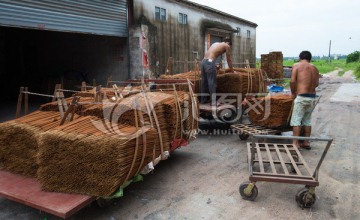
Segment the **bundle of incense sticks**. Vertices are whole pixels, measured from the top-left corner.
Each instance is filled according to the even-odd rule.
[[[256,106],[252,108],[248,113],[249,119],[253,124],[262,126],[270,128],[287,127],[291,116],[292,111],[293,99],[291,95],[285,94],[274,94],[276,95],[271,95],[259,98],[249,99],[248,100],[251,104]]]
[[[38,166],[36,161],[38,149],[40,142],[41,133],[52,129],[59,126],[61,120],[59,112],[47,111],[35,111],[35,112],[11,121],[5,122],[0,124],[0,167],[6,170],[16,173],[32,177],[36,176]],[[75,116],[76,119],[79,116]]]
[[[59,111],[59,105],[58,101],[55,101],[47,103],[41,105],[39,110],[44,111]],[[95,97],[80,97],[79,101],[83,103],[93,103],[95,99],[93,98]],[[73,97],[63,99],[65,100],[67,105],[69,106],[71,103],[73,99]],[[85,109],[85,105],[81,105],[83,106],[77,110],[80,112]]]
[[[38,159],[39,163],[38,178],[44,190],[60,192],[77,193],[103,197],[109,196],[121,186],[125,181],[130,179],[140,172],[142,168],[161,154],[161,150],[156,143],[158,139],[158,135],[156,129],[143,125],[142,121],[137,121],[135,126],[117,124],[113,124],[108,120],[90,116],[86,116],[71,122],[47,132],[43,133],[40,146]],[[135,109],[136,115],[142,113]]]
[[[195,87],[194,89],[196,93],[200,92],[201,71],[190,71],[188,72],[171,75],[167,75],[165,74],[160,76],[161,79],[188,79],[192,82]],[[180,83],[182,84],[176,84],[176,90],[179,91],[189,91],[188,85],[186,84]],[[170,84],[165,84],[163,85],[158,85],[156,88],[166,90],[171,89],[174,87]]]
[[[171,138],[170,134],[171,132],[168,125],[168,114],[165,112],[164,105],[167,101],[174,99],[174,95],[167,94],[159,92],[147,92],[145,93],[139,93],[123,99],[118,102],[116,106],[106,106],[104,112],[106,112],[106,118],[114,122],[117,122],[122,124],[135,125],[136,120],[140,120],[138,115],[136,118],[133,110],[136,109],[142,112],[143,116],[144,124],[151,126],[157,129],[158,135],[158,143],[161,148],[163,152],[168,150],[170,146],[170,142]]]
[[[259,93],[266,92],[266,85],[265,85],[263,72],[259,69],[250,69],[246,72],[243,71],[248,69],[243,69],[238,72],[235,68],[235,73],[225,73],[217,75],[217,93],[240,93],[244,99],[246,94],[251,93]]]

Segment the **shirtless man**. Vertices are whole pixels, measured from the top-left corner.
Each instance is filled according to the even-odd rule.
[[[290,124],[293,128],[293,136],[300,136],[301,130],[301,126],[304,126],[305,132],[305,137],[310,137],[311,131],[311,115],[315,105],[316,92],[315,89],[319,84],[320,75],[318,70],[315,66],[310,63],[312,56],[309,51],[302,51],[299,56],[300,60],[299,63],[294,64],[292,71],[290,87],[293,98],[295,98],[294,103],[291,121]],[[308,141],[304,141],[301,147],[307,149],[311,149]],[[293,144],[300,148],[298,140],[293,140]]]
[[[201,103],[206,103],[211,101],[216,104],[216,77],[217,71],[215,62],[216,58],[226,52],[226,57],[228,65],[231,71],[233,70],[232,63],[230,56],[230,51],[231,41],[229,37],[226,37],[224,42],[217,42],[212,44],[205,54],[204,58],[201,64],[201,93],[203,94],[210,93],[210,100],[205,95],[201,96]]]

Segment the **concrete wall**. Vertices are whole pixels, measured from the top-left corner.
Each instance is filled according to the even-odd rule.
[[[155,47],[152,51],[157,55],[154,57],[149,55],[157,60],[152,63],[158,63],[158,71],[160,74],[165,72],[165,68],[169,57],[173,57],[174,63],[176,62],[178,66],[173,69],[181,72],[181,67],[185,61],[193,61],[195,58],[202,59],[208,46],[209,36],[214,35],[224,36],[229,35],[233,39],[232,58],[234,63],[243,63],[247,59],[254,64],[256,60],[256,24],[223,13],[212,9],[207,9],[199,5],[178,0],[134,0],[133,13],[136,28],[142,25],[154,27],[155,41]],[[166,21],[155,20],[155,7],[166,8]],[[179,24],[178,19],[179,13],[187,14],[188,24]],[[233,31],[239,28],[241,29],[241,35],[237,36]],[[247,38],[247,30],[250,30],[250,38]],[[138,58],[131,56],[130,62]],[[138,75],[141,73],[132,72],[131,75]],[[154,70],[151,66],[149,70]],[[133,30],[133,34],[137,31]]]

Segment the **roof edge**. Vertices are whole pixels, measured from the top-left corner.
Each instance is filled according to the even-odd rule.
[[[256,28],[258,25],[256,23],[249,21],[245,19],[240,18],[236,16],[226,13],[210,7],[193,2],[192,2],[188,0],[173,0],[179,2],[180,2],[193,6],[201,8],[208,11],[215,12],[215,13],[230,17],[235,19],[246,23]]]

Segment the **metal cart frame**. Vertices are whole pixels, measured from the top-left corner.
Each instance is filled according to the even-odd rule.
[[[242,140],[247,140],[250,136],[251,135],[267,135],[278,134],[282,132],[292,131],[292,128],[290,127],[273,128],[269,128],[262,126],[250,124],[235,124],[230,127],[234,129],[238,131],[239,131],[239,138]]]
[[[298,191],[296,195],[296,201],[301,208],[309,208],[314,204],[316,199],[315,192],[315,187],[319,185],[318,176],[320,167],[332,143],[333,139],[327,138],[300,137],[294,136],[259,135],[258,135],[252,135],[252,141],[247,143],[249,168],[249,181],[245,182],[240,185],[239,191],[243,199],[248,200],[255,200],[258,194],[258,190],[255,184],[258,181],[285,183],[296,184],[305,184],[304,188]],[[312,174],[308,165],[297,147],[292,144],[276,143],[260,143],[255,141],[262,138],[267,140],[271,139],[290,140],[298,140],[321,141],[328,142],[313,173]],[[254,166],[258,162],[260,171],[255,171]],[[264,168],[264,164],[270,164],[268,171]],[[276,167],[282,169],[281,172],[277,171],[275,165],[281,165]],[[305,170],[301,171],[299,166],[304,166]],[[274,153],[277,157],[272,157]],[[289,169],[286,165],[290,165]]]

